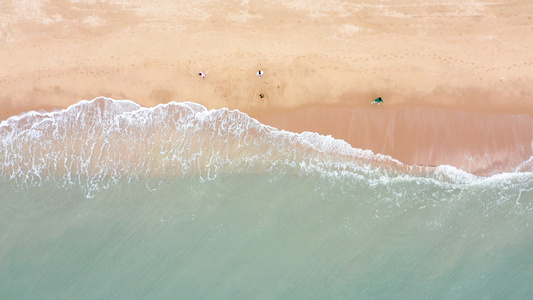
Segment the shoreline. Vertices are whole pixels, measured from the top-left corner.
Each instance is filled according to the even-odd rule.
[[[254,115],[244,111],[248,115],[263,124],[277,129],[298,133],[308,131],[343,140],[355,148],[371,151],[375,154],[386,155],[408,166],[436,167],[443,165],[449,165],[475,175],[484,177],[506,172],[513,172],[524,162],[533,157],[533,118],[526,114],[515,115],[499,113],[488,113],[472,112],[434,107],[408,107],[404,106],[389,108],[384,105],[368,107],[335,105],[309,105],[291,110],[272,112]],[[51,112],[50,110],[40,110],[41,114]]]
[[[493,4],[474,1],[464,4],[437,2],[422,5],[418,2],[393,0],[373,5],[356,1],[339,2],[333,6],[327,1],[304,2],[287,0],[267,4],[245,1],[238,3],[197,2],[106,0],[93,3],[35,1],[25,4],[16,2],[0,7],[0,19],[4,22],[0,34],[0,120],[32,110],[52,110],[101,96],[117,99],[129,99],[145,107],[152,107],[160,103],[192,101],[211,109],[227,108],[240,110],[268,125],[291,131],[312,131],[346,140],[352,146],[391,156],[409,164],[438,165],[444,163],[485,175],[490,168],[510,171],[517,161],[531,157],[533,106],[533,37],[532,25],[533,6],[527,1],[521,0],[508,4]],[[381,96],[385,102],[378,107],[370,105],[370,101]],[[262,69],[266,74],[260,79],[254,74]],[[198,77],[199,71],[207,74],[205,79]],[[266,99],[258,100],[258,94],[264,94]],[[342,127],[349,120],[354,125]]]
[[[442,165],[450,165],[478,176],[488,176],[504,172],[512,172],[533,155],[533,118],[526,114],[518,115],[477,113],[433,107],[401,107],[386,109],[355,107],[329,106],[316,106],[285,113],[257,118],[260,122],[277,128],[299,133],[309,131],[342,139],[354,147],[390,156],[408,165],[434,167]]]

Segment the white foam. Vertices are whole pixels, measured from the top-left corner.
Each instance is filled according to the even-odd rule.
[[[83,100],[63,110],[46,113],[40,112],[30,112],[9,118],[0,124],[0,175],[18,184],[25,185],[39,184],[47,180],[55,180],[61,187],[79,183],[89,195],[123,177],[135,178],[168,177],[190,175],[197,175],[203,180],[214,180],[222,173],[265,172],[282,175],[289,173],[360,179],[368,180],[372,184],[384,185],[407,180],[429,180],[434,183],[455,185],[492,184],[500,180],[516,181],[523,173],[500,174],[489,178],[481,178],[449,166],[440,166],[436,168],[408,166],[388,156],[375,154],[371,151],[354,148],[344,141],[310,132],[300,134],[279,130],[262,124],[241,111],[225,109],[210,110],[199,104],[191,102],[162,104],[147,108],[129,100],[115,100],[108,98],[100,97],[90,101]]]

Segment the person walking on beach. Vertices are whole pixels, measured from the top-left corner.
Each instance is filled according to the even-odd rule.
[[[259,76],[259,78],[263,77],[261,76],[264,75],[264,72],[261,70],[260,70],[255,74]]]
[[[202,79],[205,79],[205,75],[202,71],[201,73],[200,71],[199,76],[201,76]]]
[[[259,94],[259,98],[260,100],[264,98],[265,97],[264,94]]]
[[[376,104],[381,105],[379,104],[384,102],[383,101],[381,97],[379,97],[375,99],[371,102],[371,104],[378,103]]]

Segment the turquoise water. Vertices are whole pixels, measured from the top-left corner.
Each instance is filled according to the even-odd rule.
[[[194,105],[142,110],[128,102],[130,110],[120,111],[115,100],[82,103],[83,111],[66,111],[1,124],[0,239],[0,299],[363,299],[367,298],[526,299],[533,297],[533,233],[533,172],[501,174],[481,179],[450,167],[417,169],[404,166],[393,160],[348,147],[343,142],[312,134],[299,135],[277,131],[258,124],[243,114],[225,111],[208,112]],[[95,122],[93,117],[77,122],[88,109],[99,112],[100,121]],[[168,124],[168,115],[176,121],[169,130],[157,125],[161,119]],[[121,118],[128,115],[127,127]],[[116,114],[104,114],[117,108]],[[169,113],[162,119],[161,110]],[[59,123],[68,116],[70,122]]]

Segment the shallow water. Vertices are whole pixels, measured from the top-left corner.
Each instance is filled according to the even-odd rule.
[[[197,178],[177,179],[150,183],[158,188],[151,192],[144,184],[121,182],[89,199],[77,188],[63,189],[51,183],[17,192],[8,184],[2,184],[1,191],[6,197],[2,200],[0,270],[2,298],[216,298],[284,298],[288,299],[359,298],[527,298],[532,295],[533,257],[530,252],[533,246],[531,205],[533,197],[533,178],[526,184],[529,191],[520,193],[516,187],[503,191],[516,200],[501,201],[500,188],[485,185],[457,188],[408,181],[372,186],[361,180],[338,180],[290,175],[276,178],[266,175],[231,175],[212,181],[202,181]]]
[[[0,208],[0,299],[89,299],[102,298],[125,299],[259,299],[448,298],[492,298],[523,299],[533,297],[533,233],[533,172],[500,174],[487,178],[476,177],[450,167],[415,169],[386,158],[355,149],[343,148],[346,143],[311,134],[297,135],[266,128],[239,114],[237,119],[252,127],[227,126],[224,122],[196,123],[199,115],[178,118],[172,131],[156,130],[154,114],[144,111],[143,123],[110,130],[115,122],[90,127],[91,135],[71,134],[49,135],[57,126],[36,124],[34,120],[18,127],[27,129],[14,135],[2,124]],[[89,153],[75,142],[83,137],[90,146],[94,141],[102,151]],[[117,154],[123,145],[135,150],[136,157]],[[143,135],[139,128],[151,127],[152,136]],[[107,110],[116,102],[106,100]],[[79,124],[67,129],[74,133]],[[199,124],[209,124],[208,132]],[[120,118],[123,112],[109,118]]]

